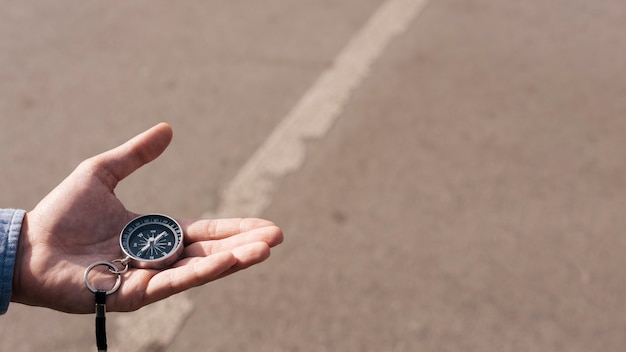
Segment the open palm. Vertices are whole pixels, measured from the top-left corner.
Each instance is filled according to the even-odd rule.
[[[57,310],[74,313],[93,313],[94,295],[86,288],[83,278],[84,268],[97,261],[109,261],[122,257],[119,241],[119,234],[124,225],[138,215],[127,210],[113,192],[117,184],[141,166],[155,159],[165,150],[172,138],[171,126],[160,124],[116,148],[84,161],[31,211],[26,214],[20,235],[13,284],[13,301],[31,305],[45,306]],[[107,298],[107,309],[113,311],[131,311],[189,288],[209,282],[265,260],[269,256],[270,248],[282,242],[282,231],[271,222],[260,219],[183,220],[179,220],[185,235],[185,248],[180,259],[167,270],[132,269],[122,275],[123,283],[118,291]],[[94,272],[91,284],[109,290],[117,277],[103,268],[102,273]]]

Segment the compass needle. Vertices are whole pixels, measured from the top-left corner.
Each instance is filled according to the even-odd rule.
[[[161,232],[154,240],[154,242],[158,242],[161,239],[167,235],[167,232],[165,231]]]

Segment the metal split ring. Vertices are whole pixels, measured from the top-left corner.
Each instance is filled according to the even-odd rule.
[[[117,267],[114,269],[108,269],[113,273],[118,274],[122,274],[127,272],[129,268],[130,257],[127,257],[123,259],[116,259],[111,261],[110,263],[112,264],[119,263],[125,267],[121,270],[117,269]]]
[[[114,263],[103,261],[99,261],[101,262],[96,262],[87,267],[84,273],[84,280],[87,287],[91,292],[95,294],[98,290],[91,285],[88,279],[89,272],[97,266],[103,265],[108,267],[110,272],[117,275],[116,281],[114,285],[110,290],[106,291],[106,294],[109,295],[117,291],[121,284],[121,274],[127,270],[128,270],[128,267],[121,271],[120,272]]]

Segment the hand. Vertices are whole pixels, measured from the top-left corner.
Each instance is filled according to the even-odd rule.
[[[118,235],[125,224],[138,215],[127,210],[113,192],[117,184],[141,166],[155,159],[165,150],[172,138],[171,126],[160,124],[118,147],[84,161],[30,212],[24,218],[17,251],[13,284],[13,301],[30,305],[43,306],[70,313],[92,313],[94,309],[94,295],[86,288],[83,278],[84,268],[97,261],[109,261],[122,257]],[[111,311],[131,311],[174,294],[228,275],[265,260],[270,255],[270,248],[282,242],[282,231],[271,222],[260,219],[234,219],[208,220],[178,220],[185,234],[185,248],[181,257],[172,267],[162,271],[132,268],[122,276],[122,284],[118,291],[107,297],[107,309]],[[110,289],[117,276],[103,269],[101,274],[95,273],[92,283],[96,288]]]

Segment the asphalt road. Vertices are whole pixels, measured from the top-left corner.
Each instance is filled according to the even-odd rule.
[[[129,208],[138,212],[162,212],[177,217],[254,215],[271,219],[284,229],[285,241],[264,264],[186,293],[177,298],[134,313],[109,315],[110,350],[142,351],[622,351],[626,343],[626,156],[626,4],[617,0],[598,2],[567,0],[504,2],[493,0],[431,0],[381,43],[371,34],[361,42],[382,50],[369,61],[357,54],[353,67],[365,66],[364,72],[341,71],[340,57],[391,1],[188,1],[183,4],[160,1],[114,2],[57,1],[0,2],[0,177],[2,206],[30,209],[84,158],[108,149],[162,120],[174,126],[174,142],[164,155],[123,182],[116,192]],[[92,315],[75,316],[14,304],[0,320],[0,351],[95,351]],[[306,126],[285,124],[306,98],[313,96],[323,76],[346,88],[341,95],[320,98],[324,109],[303,108],[310,116]],[[324,117],[333,115],[328,130],[309,134]],[[251,160],[271,162],[273,175]],[[376,34],[398,23],[381,21]],[[250,211],[245,204],[262,204]],[[408,0],[397,6],[420,3]]]

